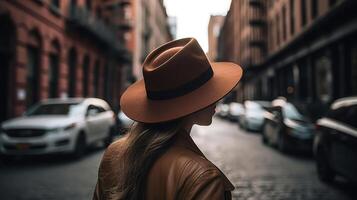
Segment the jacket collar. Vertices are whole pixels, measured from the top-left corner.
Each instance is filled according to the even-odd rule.
[[[189,133],[188,133],[184,130],[182,130],[182,131],[178,133],[176,144],[184,147],[207,159],[195,143]],[[225,188],[228,191],[234,190],[234,186],[224,174],[218,167],[216,167],[221,173],[223,180],[224,180]]]
[[[184,130],[182,130],[182,131],[178,133],[177,139],[176,143],[180,146],[182,146],[188,149],[205,158],[207,158],[204,155],[195,143],[189,133],[188,133]]]

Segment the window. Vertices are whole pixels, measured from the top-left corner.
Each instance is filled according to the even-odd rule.
[[[329,0],[329,6],[334,6],[336,4],[337,0]]]
[[[315,18],[317,16],[318,12],[317,0],[311,0],[311,14],[312,18]]]
[[[220,32],[220,25],[219,24],[215,24],[213,28],[213,33],[214,37],[218,37]]]
[[[48,81],[49,85],[49,97],[52,98],[58,97],[58,86],[59,70],[59,66],[60,58],[59,60],[60,50],[60,46],[58,40],[54,40],[51,44],[51,47],[49,57],[49,74],[48,72],[49,77]]]
[[[317,97],[323,102],[327,102],[331,100],[332,96],[332,80],[333,82],[332,73],[332,67],[331,60],[326,56],[322,56],[315,60],[315,72],[320,76],[317,76],[315,84],[316,84],[316,89]]]
[[[70,2],[70,6],[71,8],[75,8],[77,5],[77,0],[71,0]]]
[[[268,45],[268,49],[271,49],[272,45],[272,27],[273,29],[272,24],[270,20],[268,22],[268,42],[267,40]]]
[[[95,97],[99,97],[99,85],[100,69],[100,65],[99,61],[96,61],[95,67],[94,70],[94,95]]]
[[[302,0],[300,1],[301,3],[301,25],[304,26],[306,25],[306,20],[307,22],[306,15],[306,0]]]
[[[94,116],[101,112],[99,108],[98,107],[93,105],[89,105],[86,112],[86,116],[90,116],[88,115]]]
[[[280,31],[279,33],[280,29],[279,31],[280,25],[279,15],[277,15],[276,18],[276,27],[275,25],[276,29],[276,45],[279,46],[280,40]]]
[[[52,0],[51,2],[51,6],[56,7],[54,8],[59,8],[60,6],[60,1],[58,0]]]
[[[299,83],[298,90],[299,88],[299,97],[304,100],[307,99],[308,95],[309,87],[309,75],[307,67],[307,65],[306,61],[301,61],[298,65]]]
[[[109,68],[109,64],[107,62],[104,66],[104,85],[103,83],[104,89],[103,87],[104,95],[105,99],[110,99],[110,80],[111,82],[110,76],[111,78],[110,73],[111,73]]]
[[[82,89],[83,87],[83,97],[87,97],[89,92],[88,89],[89,91],[89,78],[90,74],[89,71],[90,73],[89,67],[90,61],[88,56],[86,56],[84,57],[83,66],[83,81],[82,85],[83,83]]]
[[[92,0],[86,0],[86,1],[85,5],[88,10],[92,10]]]
[[[125,41],[129,41],[131,38],[131,34],[133,33],[129,32],[125,32],[127,33],[124,33],[124,37]]]
[[[294,14],[295,16],[294,10],[295,12],[294,5],[295,0],[294,2],[294,0],[290,0],[290,31],[291,35],[293,35],[295,30],[295,23]]]
[[[131,6],[130,5],[126,5],[126,7],[125,5],[123,9],[124,11],[124,19],[128,20],[132,18],[132,13]]]
[[[58,80],[59,72],[58,74],[59,63],[59,59],[58,55],[54,54],[52,54],[50,55],[49,78],[49,97],[52,98],[58,97]]]
[[[96,10],[96,14],[97,18],[102,18],[102,11],[100,7],[97,7]]]
[[[41,65],[42,40],[40,35],[37,30],[33,30],[29,32],[29,43],[27,47],[27,56],[26,77],[26,85],[24,86],[26,89],[25,98],[26,96],[26,105],[27,107],[37,102],[39,97],[39,84],[40,86],[39,77],[40,73]]]
[[[60,0],[52,0],[49,6],[49,10],[56,16],[60,16],[61,15],[60,10]]]
[[[38,77],[39,71],[38,67],[40,62],[40,56],[39,49],[31,46],[32,47],[28,47],[27,51],[28,59],[27,67],[27,71],[26,98],[26,104],[28,108],[30,106],[37,102],[38,98],[38,93],[39,79]]]
[[[73,48],[69,51],[68,62],[69,74],[68,87],[69,97],[73,97],[76,96],[76,89],[77,71],[77,67],[76,69],[77,63],[77,54],[75,49]]]
[[[78,113],[76,111],[80,109],[81,105],[82,104],[76,103],[52,103],[48,104],[39,104],[35,106],[30,108],[28,112],[25,114],[28,116],[47,115],[70,115],[74,113]]]
[[[99,113],[104,112],[106,112],[106,109],[101,106],[98,105],[96,106],[99,112]]]
[[[283,28],[282,32],[283,36],[283,40],[285,41],[287,37],[287,33],[286,24],[287,23],[286,20],[286,8],[284,5],[282,9],[282,13],[283,17],[282,15]]]

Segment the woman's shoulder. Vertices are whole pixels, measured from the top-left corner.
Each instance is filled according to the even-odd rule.
[[[114,164],[120,163],[120,161],[125,150],[126,146],[126,136],[123,136],[123,137],[117,140],[108,146],[104,153],[104,154],[102,157],[101,164],[101,168],[104,168],[109,167]]]
[[[213,174],[219,175],[220,173],[219,169],[210,161],[202,155],[188,149],[180,147],[174,147],[171,149],[163,155],[161,159],[157,160],[159,161],[159,163],[166,165],[171,167],[169,168],[175,168],[177,172],[181,174],[181,176],[185,176],[190,177],[202,174],[209,172]]]
[[[124,136],[120,138],[115,141],[109,145],[105,151],[106,154],[109,154],[115,152],[120,151],[122,150],[125,143],[126,137],[127,136]]]
[[[195,152],[185,148],[179,147],[174,147],[161,157],[156,164],[156,166],[162,166],[160,167],[154,167],[152,173],[155,174],[160,174],[166,171],[169,175],[166,177],[170,180],[176,180],[178,188],[183,188],[183,191],[190,191],[194,187],[202,187],[209,183],[214,183],[215,186],[222,188],[222,190],[229,191],[234,189],[233,185],[230,182],[225,176],[213,163],[203,156]]]

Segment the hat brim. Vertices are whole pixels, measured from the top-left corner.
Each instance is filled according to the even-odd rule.
[[[211,65],[214,73],[212,78],[207,81],[206,83],[197,89],[185,95],[167,100],[151,100],[147,98],[145,89],[144,80],[142,79],[136,82],[129,87],[126,90],[121,97],[120,102],[122,111],[130,118],[138,122],[151,123],[156,123],[168,121],[183,117],[190,114],[198,111],[218,101],[235,88],[242,76],[242,70],[240,66],[229,62],[212,62]]]

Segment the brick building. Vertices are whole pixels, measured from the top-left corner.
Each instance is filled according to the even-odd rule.
[[[304,103],[318,114],[329,104],[334,100],[338,98],[357,94],[357,64],[356,60],[357,54],[357,15],[355,11],[357,7],[357,2],[350,0],[277,0],[273,1],[249,0],[250,6],[261,5],[263,15],[261,20],[267,34],[263,35],[261,52],[254,55],[254,51],[248,52],[246,48],[236,45],[230,46],[230,42],[223,39],[222,46],[240,50],[235,61],[243,65],[245,72],[243,83],[239,93],[243,95],[239,99],[263,99],[270,100],[280,96],[284,96],[292,100]],[[249,15],[241,12],[241,16],[233,19],[237,25]],[[239,32],[236,38],[243,40],[244,34]],[[255,47],[255,43],[248,43],[250,49]],[[252,58],[249,62],[242,54]],[[232,5],[242,1],[232,0]],[[231,29],[222,31],[236,31],[232,26]],[[244,42],[239,43],[244,46]]]
[[[224,20],[224,16],[218,15],[211,15],[209,20],[208,27],[208,56],[212,61],[217,60],[217,48],[218,38],[220,31],[222,25]]]
[[[98,97],[106,99],[115,109],[118,105],[123,83],[123,66],[130,61],[125,45],[119,39],[119,30],[115,27],[122,24],[111,22],[112,17],[102,6],[107,1],[95,0],[70,0],[66,1],[56,0],[2,0],[0,4],[0,28],[1,32],[0,45],[0,92],[0,121],[12,117],[17,116],[24,112],[26,108],[42,99],[60,97]]]
[[[241,1],[233,0],[231,3],[230,8],[225,19],[219,40],[219,46],[218,59],[224,61],[226,60],[238,63],[246,69],[249,68],[253,68],[262,63],[267,51],[266,50],[267,46],[266,41],[266,1]],[[241,81],[237,88],[233,94],[241,101],[243,100],[243,96],[241,92],[236,92],[242,90],[245,82]],[[247,76],[245,75],[243,79]]]
[[[105,0],[101,3],[102,11],[101,16],[110,24],[115,27],[115,31],[116,37],[120,44],[124,45],[128,52],[127,57],[128,62],[122,63],[122,72],[121,77],[123,82],[122,93],[130,84],[130,83],[134,81],[133,70],[133,54],[135,51],[136,42],[135,37],[135,30],[134,32],[136,26],[135,21],[137,15],[135,9],[137,1],[135,0]]]
[[[170,31],[166,9],[164,5],[163,0],[132,0],[135,4],[135,26],[133,30],[134,34],[135,45],[133,55],[133,74],[136,79],[142,78],[142,64],[147,55],[154,49],[167,42],[173,39],[173,37]]]

